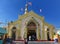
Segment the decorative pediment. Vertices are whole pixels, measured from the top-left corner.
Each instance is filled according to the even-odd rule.
[[[41,16],[40,16],[32,11],[31,11],[27,13],[22,15],[22,16],[19,17],[20,20],[24,19],[29,16],[33,16],[39,19],[43,20],[45,18]]]

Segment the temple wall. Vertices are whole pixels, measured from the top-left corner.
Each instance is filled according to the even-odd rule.
[[[38,40],[47,40],[47,31],[46,31],[48,27],[50,31],[49,32],[50,33],[50,38],[52,38],[53,37],[53,31],[52,30],[53,28],[49,28],[49,24],[45,24],[44,19],[42,17],[39,17],[40,16],[34,15],[35,13],[31,13],[32,15],[27,15],[25,16],[25,15],[24,16],[21,16],[21,18],[19,20],[17,20],[17,22],[15,22],[15,23],[13,22],[14,24],[10,24],[8,28],[8,34],[11,37],[12,34],[11,30],[13,26],[14,26],[18,24],[18,27],[16,26],[17,27],[17,30],[16,30],[16,39],[19,39],[20,38],[21,40],[24,40],[24,38],[27,38],[27,24],[28,24],[28,22],[33,21],[36,24],[37,27],[37,29],[36,29],[37,38]],[[17,23],[18,22],[18,23]]]

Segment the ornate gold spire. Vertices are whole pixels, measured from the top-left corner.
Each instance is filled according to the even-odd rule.
[[[28,11],[28,1],[26,0],[25,11],[25,15]]]

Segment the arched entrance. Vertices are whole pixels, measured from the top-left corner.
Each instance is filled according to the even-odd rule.
[[[27,26],[27,40],[30,41],[35,41],[37,39],[36,34],[36,24],[33,22],[29,22]]]
[[[12,40],[15,40],[16,36],[16,27],[13,27],[12,30]]]
[[[47,40],[50,41],[49,30],[48,28],[47,31]]]

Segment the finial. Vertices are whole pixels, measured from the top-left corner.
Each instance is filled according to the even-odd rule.
[[[26,0],[25,11],[25,15],[28,11],[28,1]]]

